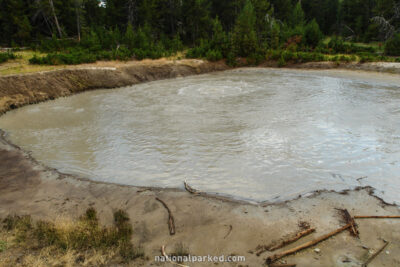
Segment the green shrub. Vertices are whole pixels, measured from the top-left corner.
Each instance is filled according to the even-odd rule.
[[[235,67],[237,64],[236,58],[235,54],[231,51],[230,51],[227,56],[226,61],[226,63],[230,66]]]
[[[263,52],[261,51],[257,51],[257,52],[250,54],[247,58],[247,64],[252,65],[258,65],[265,60],[265,56]]]
[[[348,54],[357,53],[376,53],[376,48],[372,46],[365,46],[359,45],[352,43],[348,43],[344,42],[342,38],[334,36],[331,39],[327,46],[328,51],[331,53],[344,53]]]
[[[223,58],[222,53],[218,50],[209,50],[206,55],[207,60],[212,61],[217,61],[222,59]]]
[[[400,56],[400,34],[396,34],[393,38],[387,41],[385,47],[385,54],[392,56]]]
[[[318,24],[314,18],[311,22],[306,25],[305,30],[305,36],[306,44],[312,47],[316,47],[323,37],[323,35]]]
[[[282,55],[278,62],[278,67],[282,67],[286,66],[287,63],[286,62],[283,56]]]
[[[14,53],[8,52],[4,52],[6,53],[0,53],[0,63],[3,63],[8,61],[9,60],[16,59],[17,57]]]

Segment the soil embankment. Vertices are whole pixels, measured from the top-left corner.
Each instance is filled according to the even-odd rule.
[[[23,106],[28,104],[32,104],[89,90],[103,88],[115,88],[149,81],[165,79],[204,73],[229,69],[226,65],[220,62],[216,63],[205,62],[201,60],[185,60],[177,61],[157,60],[153,61],[132,62],[120,65],[116,67],[108,67],[106,62],[104,65],[98,64],[89,65],[53,71],[20,75],[0,76],[0,114],[12,109]]]
[[[191,255],[208,256],[233,255],[246,256],[246,262],[218,264],[229,266],[262,266],[267,256],[271,256],[275,252],[267,252],[258,257],[254,252],[257,246],[279,242],[283,238],[299,231],[299,222],[306,222],[316,229],[315,233],[298,241],[292,247],[298,245],[334,230],[344,225],[337,209],[347,208],[352,215],[400,215],[399,207],[385,203],[371,194],[373,190],[366,188],[342,193],[330,192],[316,192],[308,196],[277,204],[262,203],[257,205],[229,200],[213,196],[190,194],[182,189],[172,189],[142,188],[95,182],[63,174],[38,163],[25,152],[5,139],[2,132],[0,139],[0,219],[10,214],[30,214],[35,219],[43,219],[54,220],[60,217],[75,218],[81,214],[89,207],[96,207],[101,223],[108,224],[112,223],[113,210],[122,209],[127,211],[133,224],[133,242],[142,245],[149,259],[140,265],[159,265],[154,263],[154,256],[159,256],[161,245],[167,245],[166,252],[171,254],[177,244],[183,244]],[[91,89],[118,87],[152,80],[169,78],[226,69],[223,63],[207,63],[200,61],[165,62],[155,61],[138,63],[114,68],[104,67],[73,69],[19,76],[0,77],[0,111],[4,112],[10,109]],[[347,230],[305,251],[283,259],[289,263],[295,263],[299,266],[360,266],[381,246],[384,239],[390,242],[386,249],[368,266],[400,266],[400,231],[399,233],[400,220],[390,219],[365,219],[357,220],[360,238],[352,237]],[[171,237],[168,227],[168,212],[156,198],[160,198],[167,204],[175,219],[176,234]],[[22,256],[10,254],[5,251],[0,259],[0,267],[8,258]],[[190,266],[212,266],[210,262],[203,263],[186,263]]]

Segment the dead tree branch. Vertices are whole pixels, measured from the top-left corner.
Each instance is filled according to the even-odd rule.
[[[184,182],[185,189],[191,194],[200,194],[199,192],[191,187],[187,184],[186,179]]]
[[[165,202],[157,197],[156,196],[156,200],[160,202],[165,208],[166,209],[167,209],[169,217],[168,220],[168,224],[170,235],[174,235],[175,233],[175,227],[174,218],[171,211]]]
[[[400,216],[391,216],[387,215],[389,216],[354,216],[355,219],[400,219]]]
[[[288,250],[281,253],[276,254],[267,258],[265,263],[269,264],[273,262],[286,256],[294,254],[297,252],[306,248],[308,248],[317,244],[339,233],[353,226],[350,222],[349,224],[346,225],[329,233],[312,240],[294,248]]]
[[[381,253],[386,247],[389,243],[389,242],[384,241],[385,243],[381,248],[368,258],[368,260],[361,266],[366,267],[367,267],[369,263]]]
[[[274,245],[262,246],[256,254],[258,256],[267,251],[273,251],[281,248],[287,245],[295,242],[301,238],[315,232],[315,228],[310,228],[297,233],[292,237],[286,240],[285,240],[278,244]]]

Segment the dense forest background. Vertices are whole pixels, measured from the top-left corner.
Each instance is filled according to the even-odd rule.
[[[103,51],[117,51],[140,58],[148,57],[155,58],[165,54],[165,51],[176,52],[186,47],[193,48],[188,52],[191,57],[207,56],[214,59],[253,55],[269,49],[279,49],[296,46],[293,50],[309,50],[319,46],[324,36],[340,36],[334,40],[358,42],[379,42],[394,49],[387,49],[389,55],[400,55],[398,46],[400,38],[398,34],[400,27],[400,1],[392,0],[102,0],[0,0],[0,46],[29,46],[51,51],[65,49],[72,46],[78,46],[84,49]],[[326,48],[331,49],[343,45],[337,42]],[[110,56],[105,53],[100,58]]]

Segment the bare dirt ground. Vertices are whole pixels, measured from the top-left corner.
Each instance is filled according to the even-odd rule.
[[[387,204],[372,195],[372,189],[367,188],[339,193],[321,191],[294,200],[281,203],[250,204],[208,195],[193,195],[183,189],[183,180],[181,189],[142,188],[94,182],[60,173],[38,163],[25,152],[0,137],[0,219],[12,214],[24,215],[28,214],[37,219],[56,220],[60,218],[77,218],[89,207],[95,207],[102,224],[112,224],[113,212],[118,209],[127,210],[133,224],[133,243],[143,246],[147,259],[143,262],[137,263],[133,262],[131,266],[174,266],[169,263],[156,263],[153,257],[161,255],[160,248],[165,244],[167,254],[173,252],[175,246],[180,244],[186,247],[190,255],[203,256],[211,255],[215,256],[228,255],[245,256],[246,262],[228,263],[215,263],[218,266],[263,266],[266,258],[276,252],[264,252],[259,257],[255,253],[256,247],[281,241],[300,230],[299,223],[306,222],[316,229],[314,233],[286,247],[275,251],[281,252],[339,228],[345,224],[337,209],[347,209],[351,215],[400,215],[399,207]],[[139,65],[133,62],[131,66],[116,66],[99,63],[98,67],[111,69],[89,69],[94,66],[85,66],[80,70],[63,70],[62,76],[59,71],[41,74],[0,77],[0,100],[3,112],[12,108],[90,89],[114,87],[151,80],[227,69],[222,64],[206,65],[200,61],[169,62],[144,61]],[[385,240],[390,244],[367,266],[400,266],[400,219],[357,219],[359,238],[353,237],[347,230],[325,241],[281,260],[287,263],[294,263],[298,266],[362,266],[372,254],[380,248]],[[170,235],[167,223],[168,212],[155,197],[160,198],[168,205],[175,219],[176,235]],[[8,257],[20,257],[6,250],[0,253],[0,267]],[[185,263],[190,266],[212,266],[214,263]]]
[[[161,245],[166,245],[167,253],[173,251],[176,245],[183,244],[192,255],[237,255],[246,257],[246,262],[218,264],[229,266],[262,266],[266,258],[274,253],[267,252],[258,257],[253,253],[258,245],[267,245],[281,240],[299,231],[299,222],[307,222],[317,231],[280,251],[298,245],[343,226],[344,223],[337,209],[346,208],[353,215],[400,215],[398,207],[386,204],[370,194],[370,189],[362,189],[343,193],[327,192],[319,192],[309,196],[278,204],[248,204],[205,195],[193,195],[181,189],[169,190],[150,188],[141,188],[93,182],[62,174],[40,165],[17,147],[8,144],[3,138],[0,145],[0,218],[5,218],[8,214],[30,215],[35,219],[55,220],[59,218],[76,218],[89,207],[95,207],[102,223],[111,224],[113,212],[118,209],[126,209],[132,221],[134,232],[133,237],[134,243],[142,246],[148,258],[144,265],[162,265],[154,262],[154,257],[160,254]],[[361,219],[357,221],[361,238],[352,237],[347,230],[313,247],[283,259],[287,263],[295,263],[299,266],[360,266],[371,254],[382,246],[384,240],[391,243],[369,266],[400,266],[400,219]],[[175,220],[176,234],[171,236],[168,229],[168,212],[155,198],[161,198],[170,208]],[[190,266],[211,266],[207,263],[186,263]]]

